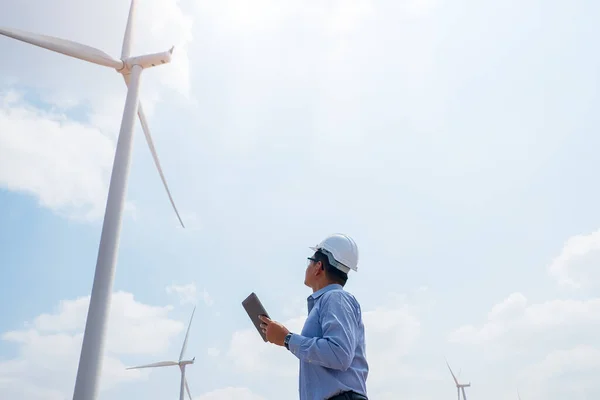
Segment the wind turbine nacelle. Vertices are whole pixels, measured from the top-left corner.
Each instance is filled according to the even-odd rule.
[[[172,53],[174,48],[173,47],[168,51],[128,58],[125,62],[128,68],[131,69],[134,65],[138,65],[145,69],[164,64],[170,63],[172,57]]]

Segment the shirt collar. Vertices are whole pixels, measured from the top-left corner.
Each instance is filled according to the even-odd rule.
[[[343,287],[339,284],[330,284],[326,286],[310,295],[309,298],[310,299],[316,300],[317,299],[325,293],[329,291],[338,289],[339,290],[343,289]]]

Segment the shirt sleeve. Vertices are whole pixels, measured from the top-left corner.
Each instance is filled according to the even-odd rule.
[[[309,338],[298,334],[292,334],[288,344],[289,350],[301,360],[307,362],[317,364],[324,367],[343,371],[348,369],[353,359],[356,346],[356,328],[358,324],[355,307],[347,296],[342,292],[333,292],[324,300],[320,310],[321,325],[323,333],[322,337]]]

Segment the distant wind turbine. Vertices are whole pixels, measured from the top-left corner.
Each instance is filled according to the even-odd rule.
[[[184,354],[186,349],[190,330],[192,321],[195,311],[196,307],[194,307],[190,320],[183,344],[179,359],[178,361],[165,361],[139,366],[126,368],[129,370],[133,369],[152,368],[172,366],[179,366],[181,372],[180,391],[180,395],[179,399],[184,400],[184,390],[187,391],[190,400],[192,400],[191,394],[187,380],[185,376],[185,369],[186,365],[193,364],[195,361],[195,357],[190,360],[183,360]]]
[[[446,363],[451,373],[453,378],[456,385],[457,390],[458,400],[460,400],[460,395],[462,391],[463,399],[463,400],[467,400],[465,392],[465,387],[470,387],[471,383],[470,382],[466,384],[460,384],[458,380],[454,374],[447,361],[446,359]]]
[[[0,27],[0,34],[43,48],[85,61],[114,69],[121,74],[128,88],[122,120],[115,153],[94,278],[73,398],[75,400],[96,400],[98,392],[98,386],[102,364],[105,337],[116,264],[128,176],[130,166],[135,118],[137,113],[154,161],[173,208],[182,226],[184,225],[172,197],[162,170],[150,133],[146,117],[139,99],[139,93],[141,74],[144,69],[171,62],[173,48],[164,52],[130,57],[136,0],[132,0],[127,21],[120,59],[116,59],[96,48],[67,40],[14,29]]]

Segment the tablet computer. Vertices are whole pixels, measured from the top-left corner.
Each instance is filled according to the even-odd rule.
[[[259,315],[270,317],[255,293],[253,291],[242,303],[243,306],[254,325],[257,330],[263,339],[263,341],[267,342],[266,336],[259,325],[263,322],[259,319]]]

